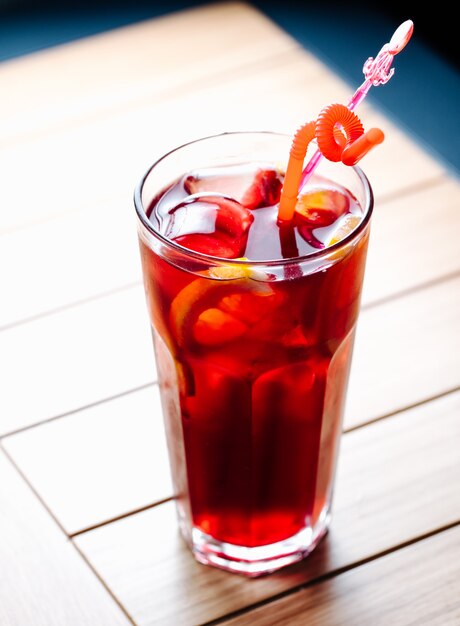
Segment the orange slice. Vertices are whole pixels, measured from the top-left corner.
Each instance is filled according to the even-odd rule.
[[[239,337],[249,329],[247,325],[230,314],[225,312],[218,308],[209,308],[202,312],[193,326],[193,335],[195,340],[202,345],[209,346],[217,345],[231,341]]]
[[[327,189],[329,190],[315,190],[304,193],[300,196],[296,205],[295,211],[299,215],[314,227],[318,228],[332,224],[335,220],[348,211],[349,207],[349,198],[338,190]]]
[[[171,328],[178,345],[182,346],[191,340],[203,346],[216,346],[233,340],[244,334],[268,309],[262,304],[276,295],[269,284],[250,279],[251,271],[247,266],[233,267],[229,266],[213,268],[208,275],[216,278],[197,278],[181,290],[171,304],[170,315]]]
[[[328,244],[329,247],[342,240],[354,230],[359,225],[362,220],[361,216],[349,214],[341,221],[341,223],[335,232],[334,232],[332,237]]]

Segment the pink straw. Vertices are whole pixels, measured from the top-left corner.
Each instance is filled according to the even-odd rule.
[[[411,20],[407,20],[400,25],[394,33],[389,43],[385,44],[381,49],[375,59],[369,57],[363,65],[363,71],[365,80],[353,95],[346,107],[352,111],[363,101],[372,86],[376,86],[387,83],[394,74],[394,70],[391,66],[395,55],[402,51],[409,41],[413,32],[414,25]],[[302,172],[299,187],[299,192],[301,192],[315,170],[323,156],[320,150],[317,150],[312,157]]]

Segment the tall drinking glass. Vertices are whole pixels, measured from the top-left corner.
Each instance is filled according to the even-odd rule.
[[[198,561],[250,576],[270,572],[307,556],[327,530],[330,520],[333,485],[340,440],[342,419],[364,272],[373,200],[370,185],[362,170],[323,160],[315,175],[322,184],[327,180],[346,189],[362,210],[357,226],[334,244],[294,259],[278,258],[261,261],[219,258],[188,249],[169,239],[151,216],[161,196],[190,171],[263,162],[282,171],[288,157],[291,138],[280,133],[226,133],[192,142],[173,150],[153,164],[134,191],[145,291],[153,338],[179,525],[184,538]]]

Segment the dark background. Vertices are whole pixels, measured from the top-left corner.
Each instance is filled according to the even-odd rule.
[[[371,89],[369,100],[408,131],[449,168],[460,174],[460,142],[458,104],[460,100],[460,57],[456,42],[459,38],[457,22],[444,2],[412,4],[401,2],[393,7],[387,3],[318,1],[272,0],[255,0],[250,3],[259,9],[325,62],[352,86],[358,86],[363,81],[362,66],[368,56],[375,56],[399,24],[410,18],[414,23],[414,34],[408,46],[394,61],[395,73],[390,86]],[[188,0],[157,1],[153,0],[63,0],[44,0],[40,2],[29,0],[0,0],[0,62],[55,45],[149,18],[208,3]]]
[[[277,2],[270,0],[259,0],[252,3],[268,14],[279,18],[284,12],[287,23],[296,18],[300,26],[308,30],[309,16],[313,13],[323,13],[328,21],[338,21],[348,14],[355,23],[358,31],[364,16],[373,16],[376,22],[381,16],[397,25],[407,19],[412,19],[416,26],[417,37],[455,67],[460,70],[460,55],[458,51],[459,29],[459,20],[452,15],[452,4],[440,3],[410,3],[398,2],[398,4],[354,1],[340,2],[281,0]],[[3,26],[27,22],[27,15],[43,22],[48,18],[51,28],[53,24],[62,26],[67,19],[76,17],[75,31],[79,28],[92,32],[103,30],[108,26],[120,25],[172,11],[207,3],[189,0],[162,2],[154,0],[74,0],[0,0],[0,22],[4,22]],[[41,38],[37,35],[30,43],[31,48],[41,40],[46,45],[46,38],[57,40],[71,34],[70,23],[63,33],[43,32]],[[24,50],[28,43],[23,39]]]

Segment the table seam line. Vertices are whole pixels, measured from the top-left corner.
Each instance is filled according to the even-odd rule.
[[[83,528],[74,532],[68,533],[68,537],[73,540],[85,534],[119,521],[137,514],[145,512],[156,507],[175,500],[176,498],[175,494],[170,496],[153,502],[147,505],[131,510],[108,519]]]
[[[361,311],[365,311],[370,310],[394,301],[398,301],[414,294],[457,279],[460,275],[460,269],[444,274],[436,278],[430,279],[402,290],[362,304]]]
[[[343,431],[344,434],[352,433],[366,427],[384,420],[394,417],[411,410],[436,401],[454,394],[460,391],[460,385],[452,387],[439,393],[420,400],[407,405],[366,421],[346,428]]]
[[[102,585],[109,596],[115,603],[129,622],[134,626],[138,626],[130,614],[105,581],[90,563],[85,555],[81,551],[77,545],[72,541],[59,520],[34,487],[22,470],[2,444],[0,439],[0,453],[4,454],[8,461],[29,489],[32,494],[51,519],[56,525],[57,529],[63,534],[67,544],[72,546],[75,551],[86,565],[92,574]]]
[[[114,401],[127,395],[141,391],[158,384],[158,380],[153,380],[148,382],[112,395],[65,412],[33,423],[6,433],[0,434],[0,441],[35,428],[64,418],[98,406],[110,401]]]

